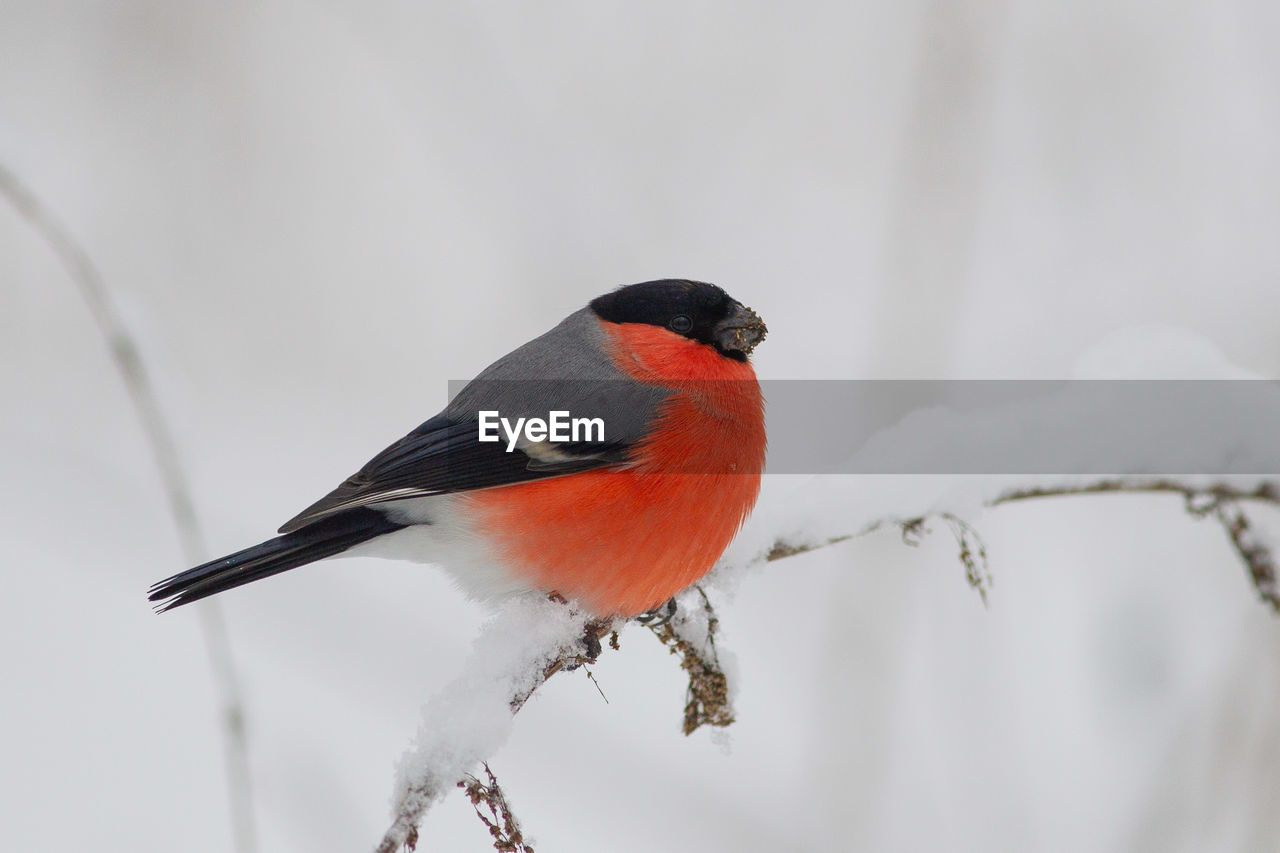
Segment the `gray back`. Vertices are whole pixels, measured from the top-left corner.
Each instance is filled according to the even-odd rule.
[[[519,417],[547,417],[549,410],[566,410],[573,417],[602,417],[606,442],[634,442],[644,434],[659,406],[672,392],[639,383],[617,369],[605,349],[607,337],[592,309],[585,306],[545,333],[491,364],[457,394],[442,413],[453,419],[474,419],[480,410],[495,410],[512,421]]]

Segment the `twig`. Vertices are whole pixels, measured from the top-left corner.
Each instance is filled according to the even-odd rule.
[[[1175,493],[1183,496],[1194,515],[1214,514],[1228,530],[1236,551],[1249,569],[1256,589],[1275,608],[1279,594],[1275,559],[1258,539],[1238,503],[1251,501],[1280,506],[1280,488],[1269,482],[1247,491],[1224,484],[1195,487],[1165,479],[1145,481],[1108,480],[1077,487],[1030,489],[1005,492],[988,502],[988,506],[1053,496],[1128,493]],[[648,626],[659,639],[681,658],[681,666],[690,676],[684,712],[684,730],[687,735],[704,725],[723,726],[733,723],[727,680],[719,662],[714,637],[718,621],[702,588],[693,588],[702,600],[701,615],[706,618],[705,638],[692,636],[689,630],[694,621],[687,612],[679,615],[669,624]],[[608,637],[608,648],[619,649],[613,621],[589,622],[577,643],[551,650],[533,678],[510,693],[507,705],[513,715],[556,673],[595,663],[603,651],[601,640]],[[377,849],[378,853],[395,853],[402,845],[411,847],[418,840],[418,825],[427,809],[447,789],[437,778],[415,780],[406,790],[397,806],[395,820]],[[927,515],[913,518],[881,520],[868,524],[856,533],[832,537],[816,542],[794,542],[779,536],[752,564],[771,562],[834,545],[890,525],[897,526],[908,545],[926,532]],[[960,547],[959,557],[970,583],[985,600],[990,583],[985,545],[972,526],[953,514],[941,513]],[[461,777],[449,780],[447,788],[464,781]]]
[[[205,561],[208,552],[195,510],[192,494],[173,439],[135,341],[111,299],[110,291],[85,250],[77,243],[68,230],[38,198],[9,170],[0,164],[0,191],[55,252],[82,296],[110,352],[153,453],[185,559],[191,566]],[[220,695],[222,726],[235,847],[241,853],[251,853],[257,849],[245,731],[245,716],[224,618],[218,602],[209,600],[199,605],[200,622],[215,684]]]
[[[483,768],[488,780],[486,784],[470,774],[465,780],[458,782],[458,787],[463,788],[478,817],[486,826],[493,839],[494,849],[500,853],[534,853],[534,849],[526,840],[506,798],[488,764],[483,762]],[[481,804],[488,810],[488,815],[482,809]]]
[[[1213,513],[1228,535],[1236,551],[1248,570],[1253,584],[1261,599],[1270,605],[1274,611],[1280,614],[1280,589],[1277,585],[1277,576],[1275,559],[1269,548],[1258,540],[1250,520],[1236,501],[1219,501]]]
[[[602,651],[601,639],[613,634],[614,624],[612,620],[577,622],[575,638],[566,643],[559,634],[542,639],[543,648],[525,635],[536,620],[559,615],[573,620],[575,614],[557,604],[558,615],[549,610],[530,616],[530,622],[516,625],[491,624],[485,634],[501,634],[504,628],[518,634],[516,660],[498,662],[478,660],[479,650],[473,656],[473,664],[459,682],[437,695],[428,708],[439,701],[441,715],[456,714],[459,709],[449,706],[449,692],[471,690],[485,694],[504,690],[503,681],[509,686],[509,692],[500,698],[512,716],[518,713],[533,694],[555,674],[595,663]],[[427,810],[449,790],[466,779],[467,766],[483,761],[485,755],[476,753],[486,747],[486,743],[429,743],[419,746],[418,753],[433,755],[440,747],[447,756],[446,766],[401,770],[407,777],[401,783],[402,790],[396,802],[393,821],[376,848],[377,853],[394,853],[417,842],[419,824]],[[426,719],[421,730],[436,739],[441,737],[440,728]],[[492,713],[491,696],[482,695],[478,713]],[[527,676],[511,674],[531,665],[533,671]],[[510,655],[506,644],[499,645]]]
[[[1012,502],[1049,497],[1074,496],[1123,493],[1130,494],[1164,493],[1177,494],[1189,500],[1208,498],[1220,500],[1251,501],[1262,502],[1280,506],[1280,484],[1272,481],[1263,481],[1252,489],[1241,489],[1221,482],[1201,487],[1192,486],[1169,479],[1119,479],[1104,480],[1080,486],[1050,487],[1008,490],[986,504],[993,507]]]
[[[1081,486],[1017,490],[1006,492],[990,502],[990,506],[1039,498],[1107,494],[1176,494],[1183,497],[1186,511],[1196,518],[1213,517],[1222,526],[1238,556],[1244,564],[1257,594],[1275,613],[1280,614],[1280,583],[1277,579],[1276,560],[1270,549],[1259,540],[1252,524],[1241,505],[1251,502],[1280,508],[1280,486],[1267,480],[1251,489],[1242,489],[1219,483],[1203,487],[1195,487],[1169,479],[1143,480],[1114,479]]]
[[[993,583],[989,570],[988,558],[984,541],[973,526],[951,513],[939,513],[938,517],[946,522],[959,548],[957,558],[964,567],[968,584],[979,593],[984,606],[988,606],[988,591]],[[931,532],[926,526],[929,515],[895,522],[900,529],[903,543],[911,547],[917,546],[921,538]]]
[[[693,588],[701,599],[700,617],[706,620],[700,637],[693,636],[694,621],[684,610],[666,624],[645,626],[669,649],[670,653],[680,657],[682,670],[686,672],[689,680],[686,693],[682,731],[687,737],[702,726],[727,727],[736,721],[730,699],[728,679],[720,663],[715,644],[715,635],[718,628],[718,618],[704,590],[698,585]]]
[[[831,537],[818,543],[802,544],[793,544],[782,539],[776,540],[761,559],[753,562],[771,562],[844,542],[853,538],[853,534]],[[876,522],[860,531],[858,535],[870,532],[882,526],[882,522]]]
[[[582,666],[596,663],[602,651],[600,640],[614,631],[614,624],[612,620],[587,622],[581,646],[563,652],[546,664],[540,676],[511,697],[510,707],[513,714],[517,713],[534,693],[548,680],[560,671],[573,671]]]

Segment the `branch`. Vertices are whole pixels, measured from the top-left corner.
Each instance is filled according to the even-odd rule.
[[[601,639],[613,631],[613,621],[592,621],[558,601],[526,596],[515,599],[484,626],[461,676],[427,702],[414,745],[400,762],[392,823],[376,849],[380,853],[394,853],[403,847],[412,849],[418,838],[417,828],[429,807],[466,779],[474,767],[489,758],[507,738],[514,717],[538,689],[557,672],[570,671],[594,662],[602,652]]]
[[[485,824],[494,840],[493,847],[500,853],[536,853],[525,838],[505,796],[488,764],[484,762],[483,766],[488,782],[482,782],[471,774],[457,785],[462,788],[480,820]],[[483,802],[488,814],[480,807]]]
[[[607,636],[609,649],[619,650],[616,620],[588,621],[556,597],[546,600],[521,599],[486,625],[460,678],[440,691],[426,706],[415,745],[401,762],[392,823],[376,848],[377,853],[395,853],[402,848],[415,849],[419,826],[428,809],[454,787],[467,785],[471,768],[484,762],[506,738],[512,719],[552,676],[598,662]],[[689,677],[682,729],[687,736],[705,725],[724,728],[734,722],[729,685],[714,642],[719,620],[704,590],[696,585],[683,598],[696,598],[696,606],[683,606],[669,621],[645,626],[677,656]],[[791,545],[779,540],[757,562],[772,562],[853,538],[842,535],[818,544]],[[924,532],[921,518],[917,523],[891,522],[918,532]],[[887,522],[868,526],[859,535],[881,527]],[[545,636],[541,643],[533,639],[535,631]],[[515,819],[504,799],[504,813]],[[496,835],[495,847],[502,852],[501,840]],[[973,536],[972,529],[952,518]]]
[[[686,693],[682,731],[687,737],[704,725],[724,728],[736,721],[731,702],[728,678],[721,665],[715,642],[719,621],[708,597],[702,587],[696,586],[692,589],[702,604],[696,609],[682,608],[666,623],[645,625],[673,654],[681,657],[681,668],[687,673],[689,681]]]
[[[1013,502],[1052,497],[1127,493],[1132,494],[1175,494],[1183,497],[1186,511],[1195,518],[1213,517],[1222,526],[1233,548],[1245,567],[1259,597],[1280,615],[1280,592],[1275,557],[1262,539],[1241,505],[1251,503],[1280,507],[1280,485],[1265,480],[1251,489],[1243,489],[1224,484],[1195,487],[1167,479],[1145,480],[1113,479],[1082,486],[1015,490],[1004,493],[990,502],[991,507]]]
[[[533,609],[500,614],[486,626],[463,676],[429,702],[415,747],[402,765],[393,823],[377,848],[378,853],[395,853],[403,846],[412,850],[418,839],[418,826],[427,810],[448,791],[471,780],[470,769],[486,760],[508,733],[512,718],[553,675],[597,662],[603,651],[602,640],[609,636],[608,648],[619,649],[615,621],[588,621],[558,601],[539,600]],[[1182,496],[1194,517],[1213,516],[1222,523],[1262,598],[1280,613],[1276,561],[1239,505],[1250,502],[1280,506],[1280,485],[1267,480],[1248,490],[1223,483],[1195,486],[1168,479],[1115,479],[1074,486],[1005,490],[984,504],[989,507],[1042,498],[1078,495],[1175,493]],[[681,597],[683,605],[667,623],[645,626],[677,656],[689,678],[682,726],[686,736],[704,725],[723,727],[735,722],[728,682],[714,642],[719,621],[703,588],[697,585]],[[930,531],[926,523],[931,516],[944,521],[957,541],[959,559],[969,582],[986,601],[990,582],[986,547],[974,528],[953,513],[942,512],[903,519],[877,519],[855,532],[807,542],[781,535],[741,568],[769,563],[834,545],[888,526],[898,527],[905,543],[914,547]],[[500,736],[476,738],[467,721],[491,717],[496,707],[501,714]],[[492,834],[498,816],[518,827],[504,798],[492,821],[484,819]],[[494,834],[496,850],[521,850],[499,846],[511,838]],[[547,636],[541,644],[531,638],[536,630]],[[484,764],[490,780],[489,789],[497,789],[496,780]],[[501,652],[495,659],[488,650],[496,645]],[[560,624],[549,632],[543,621]],[[463,732],[454,724],[461,718]]]
[[[1224,483],[1214,483],[1204,486],[1194,486],[1171,479],[1117,478],[1076,486],[1017,489],[1005,491],[986,504],[993,507],[1012,502],[1047,497],[1074,496],[1123,493],[1130,494],[1178,494],[1189,500],[1211,499],[1232,501],[1259,502],[1280,506],[1280,483],[1264,480],[1251,489],[1244,489]]]
[[[208,555],[186,476],[169,427],[161,409],[138,346],[111,299],[110,291],[87,253],[48,208],[9,170],[0,164],[0,193],[48,244],[63,265],[81,295],[107,345],[153,453],[187,565],[203,563]],[[257,849],[244,722],[245,716],[226,626],[219,603],[209,599],[199,605],[200,621],[214,681],[221,699],[221,714],[235,850],[250,853]]]

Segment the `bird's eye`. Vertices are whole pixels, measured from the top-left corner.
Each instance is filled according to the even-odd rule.
[[[691,319],[685,315],[678,315],[670,321],[669,325],[672,330],[680,334],[686,333],[692,329],[693,323]]]

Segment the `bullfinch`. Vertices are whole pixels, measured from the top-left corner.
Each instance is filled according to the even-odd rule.
[[[530,591],[559,595],[598,617],[629,617],[651,612],[709,572],[757,502],[766,450],[763,397],[748,356],[768,331],[760,317],[713,284],[682,280],[662,280],[624,286],[597,298],[545,333],[496,361],[453,397],[444,410],[377,455],[338,487],[284,524],[275,538],[175,575],[152,586],[148,595],[161,612],[334,555],[372,555],[439,564],[473,597],[490,598]]]

